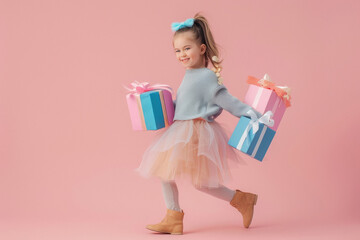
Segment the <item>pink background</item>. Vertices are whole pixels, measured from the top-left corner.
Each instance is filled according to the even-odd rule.
[[[145,224],[160,222],[166,211],[159,180],[142,178],[133,171],[140,163],[142,154],[157,133],[132,131],[123,86],[135,80],[170,84],[176,91],[184,75],[184,68],[176,60],[172,48],[170,22],[183,21],[200,11],[208,18],[216,41],[222,46],[224,83],[232,94],[243,101],[247,88],[246,79],[249,74],[261,78],[266,72],[278,85],[286,85],[292,88],[293,105],[286,112],[265,160],[261,163],[242,154],[249,165],[232,171],[234,180],[227,186],[260,194],[251,229],[243,229],[241,215],[226,202],[197,191],[188,182],[179,182],[180,204],[185,213],[183,237],[198,239],[206,237],[233,239],[244,237],[255,239],[303,239],[323,237],[327,239],[358,239],[360,235],[359,144],[359,82],[360,2],[354,1],[221,1],[129,1],[25,1],[1,0],[0,5],[0,239],[117,239],[127,237],[134,239],[160,238],[144,228]],[[238,119],[225,111],[217,120],[230,132],[234,129]]]

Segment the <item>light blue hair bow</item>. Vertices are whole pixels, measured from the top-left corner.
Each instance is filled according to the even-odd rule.
[[[188,19],[183,22],[173,22],[171,26],[173,32],[177,31],[182,28],[187,27],[192,27],[194,23],[194,18],[190,18]]]

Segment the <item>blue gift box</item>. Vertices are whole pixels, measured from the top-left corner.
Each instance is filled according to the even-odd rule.
[[[259,128],[254,135],[253,128],[249,124],[251,120],[249,117],[241,116],[238,123],[229,140],[228,144],[237,149],[251,156],[260,161],[262,161],[270,145],[275,134],[275,131],[271,129],[264,124],[259,122]]]
[[[159,92],[157,91],[147,91],[149,92],[142,93],[140,96],[144,119],[147,131],[148,130],[156,130],[165,127],[165,124],[163,111]]]

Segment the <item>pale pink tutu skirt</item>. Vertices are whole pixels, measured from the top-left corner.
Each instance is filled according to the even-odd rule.
[[[200,118],[188,120],[175,120],[173,124],[159,132],[154,141],[145,151],[140,166],[134,170],[144,177],[156,176],[163,180],[175,180],[184,177],[188,177],[194,186],[200,187],[204,186],[209,187],[216,187],[227,182],[232,179],[229,165],[230,161],[236,164],[245,164],[244,160],[238,155],[237,150],[227,144],[228,138],[224,128],[216,121],[210,122]]]

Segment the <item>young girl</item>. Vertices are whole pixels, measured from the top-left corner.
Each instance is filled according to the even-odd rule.
[[[172,28],[174,32],[173,45],[176,56],[186,70],[185,75],[179,88],[174,102],[175,108],[174,122],[148,147],[144,154],[140,166],[136,170],[144,177],[155,176],[161,179],[163,193],[167,209],[166,215],[159,224],[147,225],[147,229],[162,233],[183,234],[183,221],[184,213],[179,204],[178,191],[175,179],[181,176],[185,176],[189,178],[196,189],[228,202],[243,215],[243,224],[247,229],[252,221],[254,206],[257,200],[256,194],[230,189],[223,185],[231,176],[227,160],[228,159],[241,164],[241,159],[236,153],[234,148],[227,144],[228,138],[223,128],[214,120],[225,109],[236,117],[249,116],[248,111],[253,110],[259,118],[263,116],[251,107],[232,96],[221,82],[222,78],[220,77],[221,63],[218,58],[218,50],[207,21],[203,16],[196,13],[195,17],[180,23],[173,23]],[[214,70],[207,68],[210,62]]]

